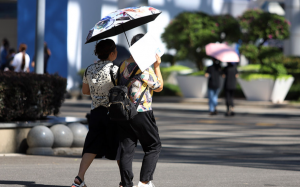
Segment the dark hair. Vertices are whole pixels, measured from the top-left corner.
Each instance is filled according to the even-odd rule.
[[[44,42],[44,53],[47,54],[48,52],[48,47],[46,42]]]
[[[26,53],[25,52],[27,48],[27,45],[25,44],[20,44],[19,50],[21,50],[19,51],[23,53],[22,58],[22,60],[21,69],[24,70],[25,64],[25,55]]]
[[[9,42],[6,38],[4,39],[3,40],[3,46],[6,48],[10,47],[9,46]]]
[[[134,36],[131,41],[131,46],[144,36],[144,34],[138,34]]]
[[[15,49],[14,48],[10,48],[9,50],[9,54],[15,53]]]
[[[102,60],[104,60],[108,58],[109,54],[115,50],[116,46],[114,41],[110,39],[105,39],[107,40],[102,40],[98,43],[96,44],[94,52],[97,57]]]

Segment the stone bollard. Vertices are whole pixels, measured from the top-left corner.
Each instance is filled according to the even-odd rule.
[[[69,124],[68,126],[71,130],[73,133],[73,141],[71,149],[72,151],[72,155],[77,156],[81,156],[82,154],[84,144],[86,136],[87,136],[88,131],[87,127],[79,123],[71,123],[73,124]]]
[[[73,134],[70,128],[65,125],[61,124],[59,124],[52,126],[50,129],[52,132],[54,136],[54,141],[53,145],[54,155],[72,155],[71,146],[73,142]]]
[[[52,147],[52,146],[54,142],[54,136],[51,130],[48,128],[44,126],[34,126],[29,132],[27,136],[27,143],[29,147],[27,150],[27,154],[34,155],[53,155],[54,153]]]
[[[83,147],[84,145],[85,139],[87,135],[88,131],[88,129],[83,125],[79,123],[71,123],[73,124],[69,124],[68,126],[71,130],[73,134],[73,140],[72,147]]]

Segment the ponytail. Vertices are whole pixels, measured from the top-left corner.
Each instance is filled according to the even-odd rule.
[[[22,58],[21,70],[25,71],[24,70],[25,64],[25,52],[25,51],[21,53],[23,53]]]
[[[22,58],[21,70],[25,71],[24,70],[26,62],[25,57],[27,46],[26,44],[20,44],[20,46],[19,51],[23,53]]]

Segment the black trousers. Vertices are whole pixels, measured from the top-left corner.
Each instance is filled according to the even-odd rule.
[[[137,142],[139,140],[145,154],[143,159],[142,166],[140,173],[140,181],[149,181],[153,180],[153,174],[155,170],[161,149],[161,142],[152,109],[151,111],[139,112],[137,116],[132,120],[128,123],[119,124],[119,133],[121,152],[120,167],[121,179],[123,187],[129,187],[133,186],[132,179],[133,179],[132,164],[133,159]]]
[[[234,90],[225,90],[226,102],[227,107],[227,111],[229,111],[229,107],[232,106],[230,107],[234,107],[233,98],[234,94]]]

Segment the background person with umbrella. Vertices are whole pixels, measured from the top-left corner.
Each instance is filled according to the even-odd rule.
[[[205,50],[206,48],[206,54],[222,62],[229,62],[229,67],[225,69],[224,73],[224,77],[228,77],[225,80],[225,91],[227,90],[226,100],[227,106],[231,107],[233,111],[233,100],[232,102],[233,91],[235,87],[236,82],[237,72],[236,68],[232,64],[232,63],[237,62],[239,62],[239,57],[237,53],[236,53],[234,49],[225,44],[219,43],[211,43],[207,45],[206,44]],[[212,90],[217,88],[216,87],[217,79],[215,84],[211,83],[211,86],[210,83],[210,79],[209,81],[209,90],[210,110],[211,114],[216,114],[216,111],[212,112],[213,107],[217,105],[217,99],[218,95],[216,94],[216,90]],[[212,68],[208,68],[206,73],[210,73],[208,71],[211,71]],[[228,113],[229,109],[228,111],[227,109],[227,115]],[[214,89],[210,89],[210,87],[212,88]]]
[[[210,115],[217,115],[217,109],[216,109],[218,102],[218,97],[220,90],[220,86],[221,70],[220,61],[214,58],[213,59],[213,65],[209,66],[206,71],[205,76],[206,77],[208,78],[208,89],[209,107]]]
[[[233,99],[234,91],[236,88],[236,78],[238,78],[238,72],[236,67],[236,63],[226,63],[228,64],[227,67],[224,68],[222,77],[225,78],[224,84],[224,88],[226,101],[227,111],[225,114],[225,116],[233,116],[234,114],[234,106]]]

